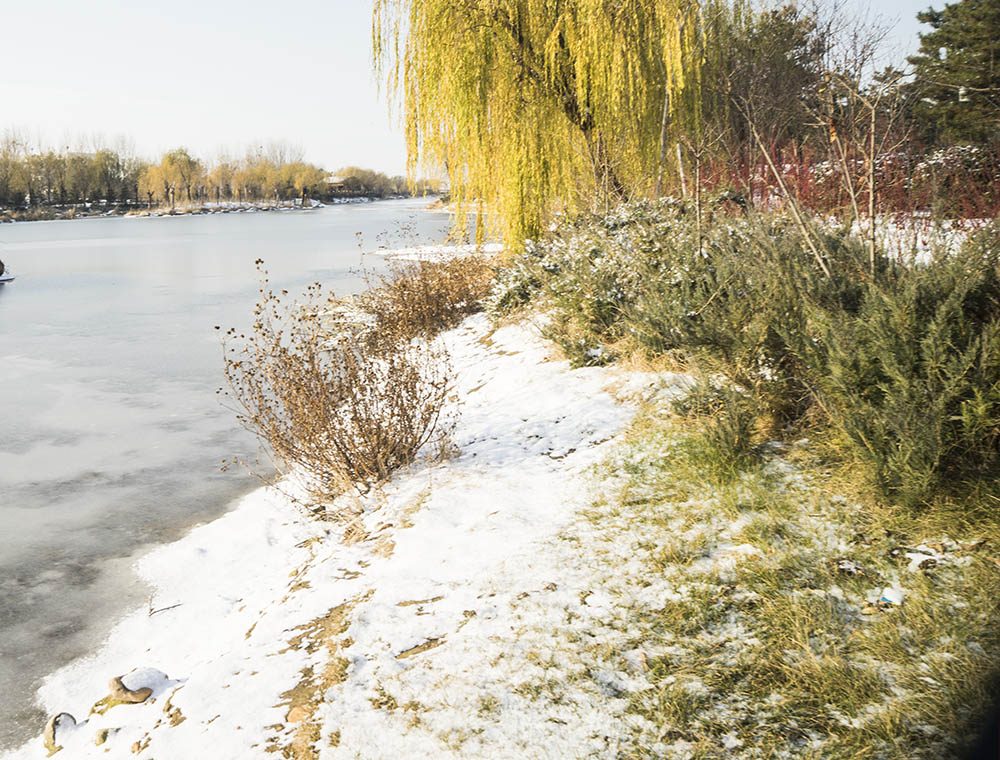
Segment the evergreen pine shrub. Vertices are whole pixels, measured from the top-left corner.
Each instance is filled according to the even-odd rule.
[[[502,270],[487,305],[494,314],[506,314],[531,301],[551,313],[551,321],[546,330],[547,336],[560,345],[574,366],[602,364],[616,357],[615,344],[629,333],[623,319],[628,308],[637,298],[647,271],[659,269],[668,253],[663,244],[694,233],[694,214],[689,205],[670,201],[646,201],[625,204],[606,216],[589,215],[563,220],[542,239],[529,243],[525,251]]]
[[[968,242],[958,253],[941,252],[925,263],[893,262],[877,250],[874,263],[864,242],[843,229],[806,229],[781,216],[707,214],[700,236],[689,205],[663,201],[626,204],[610,215],[565,221],[508,267],[504,290],[494,290],[494,304],[537,303],[551,315],[548,333],[577,365],[606,363],[627,340],[652,354],[676,353],[706,376],[723,377],[741,401],[718,408],[717,442],[745,449],[747,409],[753,409],[781,427],[821,420],[843,433],[844,440],[884,494],[909,505],[928,501],[949,484],[1000,475],[1000,234],[994,226]]]
[[[496,316],[507,316],[526,306],[536,297],[542,286],[544,253],[534,241],[528,240],[525,244],[524,251],[510,261],[498,271],[490,291],[484,299],[484,305],[487,311]]]
[[[997,474],[1000,419],[1000,241],[995,226],[967,242],[956,255],[939,254],[926,264],[894,266],[868,285],[858,313],[813,308],[821,335],[810,350],[802,352],[812,371],[815,396],[832,422],[842,431],[860,458],[869,464],[876,483],[886,493],[909,505],[927,501],[936,491],[956,481],[973,480]]]
[[[754,460],[755,450],[754,440],[758,411],[755,399],[740,392],[731,385],[723,388],[703,378],[693,386],[688,394],[672,403],[675,413],[702,421],[700,435],[685,439],[689,454],[697,456],[700,466],[725,479],[737,474]]]
[[[807,372],[797,350],[811,331],[806,303],[813,302],[826,308],[857,309],[860,290],[857,274],[863,255],[860,244],[839,233],[814,234],[834,277],[828,279],[820,270],[799,229],[785,218],[742,217],[719,219],[705,232],[701,247],[674,245],[671,266],[646,273],[640,296],[628,314],[629,329],[653,352],[681,351],[705,371],[723,374],[734,384],[757,397],[761,409],[782,426],[799,418],[811,404]]]

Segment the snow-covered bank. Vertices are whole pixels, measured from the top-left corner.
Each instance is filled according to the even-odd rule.
[[[362,196],[358,197],[331,197],[322,202],[311,198],[276,201],[210,201],[188,204],[179,204],[172,208],[164,206],[153,207],[137,204],[112,205],[97,203],[78,204],[70,206],[34,207],[30,209],[0,209],[0,223],[19,223],[33,221],[66,221],[95,218],[122,217],[133,218],[162,217],[235,213],[250,213],[280,211],[300,211],[339,205],[374,203],[383,200],[400,200],[411,196],[388,196],[384,198]]]
[[[226,201],[197,203],[192,205],[179,205],[173,208],[159,207],[148,209],[134,209],[127,211],[124,215],[133,218],[161,217],[217,214],[270,212],[279,211],[284,212],[307,211],[335,205],[372,203],[379,199],[367,197],[335,198],[322,202],[313,199],[282,201],[264,201],[248,202]],[[111,211],[100,215],[105,216],[123,215]]]
[[[335,524],[310,522],[275,492],[262,490],[245,499],[235,511],[146,556],[137,571],[158,589],[149,609],[140,609],[116,626],[103,650],[48,677],[40,696],[48,713],[69,712],[79,723],[73,729],[63,722],[55,737],[67,757],[256,757],[268,749],[283,749],[289,757],[540,757],[613,756],[615,743],[627,730],[616,694],[628,686],[620,672],[588,679],[553,713],[538,710],[529,695],[516,689],[545,676],[547,658],[569,657],[552,645],[559,625],[608,614],[608,602],[597,588],[608,568],[574,566],[571,544],[557,541],[591,496],[585,471],[600,458],[633,413],[608,391],[615,384],[635,391],[651,381],[647,376],[626,376],[601,369],[570,370],[565,362],[550,360],[548,348],[529,326],[509,326],[491,334],[486,317],[475,317],[445,336],[458,374],[456,397],[461,405],[456,458],[434,467],[416,466],[367,500],[365,516],[345,542]],[[127,688],[152,687],[152,696],[142,704],[121,704],[89,717],[90,707],[107,694],[107,680],[125,673]],[[10,759],[46,756],[40,738],[7,755]]]
[[[504,249],[502,244],[495,242],[479,244],[448,244],[417,246],[401,248],[385,248],[374,251],[372,255],[379,255],[389,259],[404,261],[421,261],[432,262],[467,256],[482,256],[488,258],[502,253]]]

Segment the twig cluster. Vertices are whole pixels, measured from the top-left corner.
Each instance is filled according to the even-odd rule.
[[[476,308],[478,293],[486,288],[484,268],[465,269],[463,262],[398,266],[381,281],[381,286],[352,301],[339,300],[316,283],[307,288],[302,298],[285,305],[286,290],[276,294],[268,285],[267,274],[258,260],[263,279],[250,333],[226,330],[223,339],[227,388],[220,390],[242,425],[255,434],[276,467],[278,479],[292,474],[307,493],[306,508],[321,517],[349,517],[351,509],[330,510],[330,505],[343,494],[363,495],[426,450],[443,456],[455,420],[445,411],[453,376],[447,351],[432,336]]]

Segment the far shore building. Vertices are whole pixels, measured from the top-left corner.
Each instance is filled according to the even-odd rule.
[[[345,185],[345,178],[335,175],[329,175],[326,180],[330,194],[341,194],[345,193],[347,189]]]

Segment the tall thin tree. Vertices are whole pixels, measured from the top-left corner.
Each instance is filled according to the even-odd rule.
[[[554,208],[574,209],[594,198],[599,187],[618,197],[652,190],[658,163],[664,99],[697,81],[698,0],[518,0],[374,0],[373,35],[375,62],[404,118],[411,177],[421,165],[428,170],[447,166],[452,196],[462,209],[489,210],[489,217],[511,243],[537,233]],[[683,124],[685,115],[674,112],[670,121]],[[688,103],[690,99],[671,98],[671,103]]]

